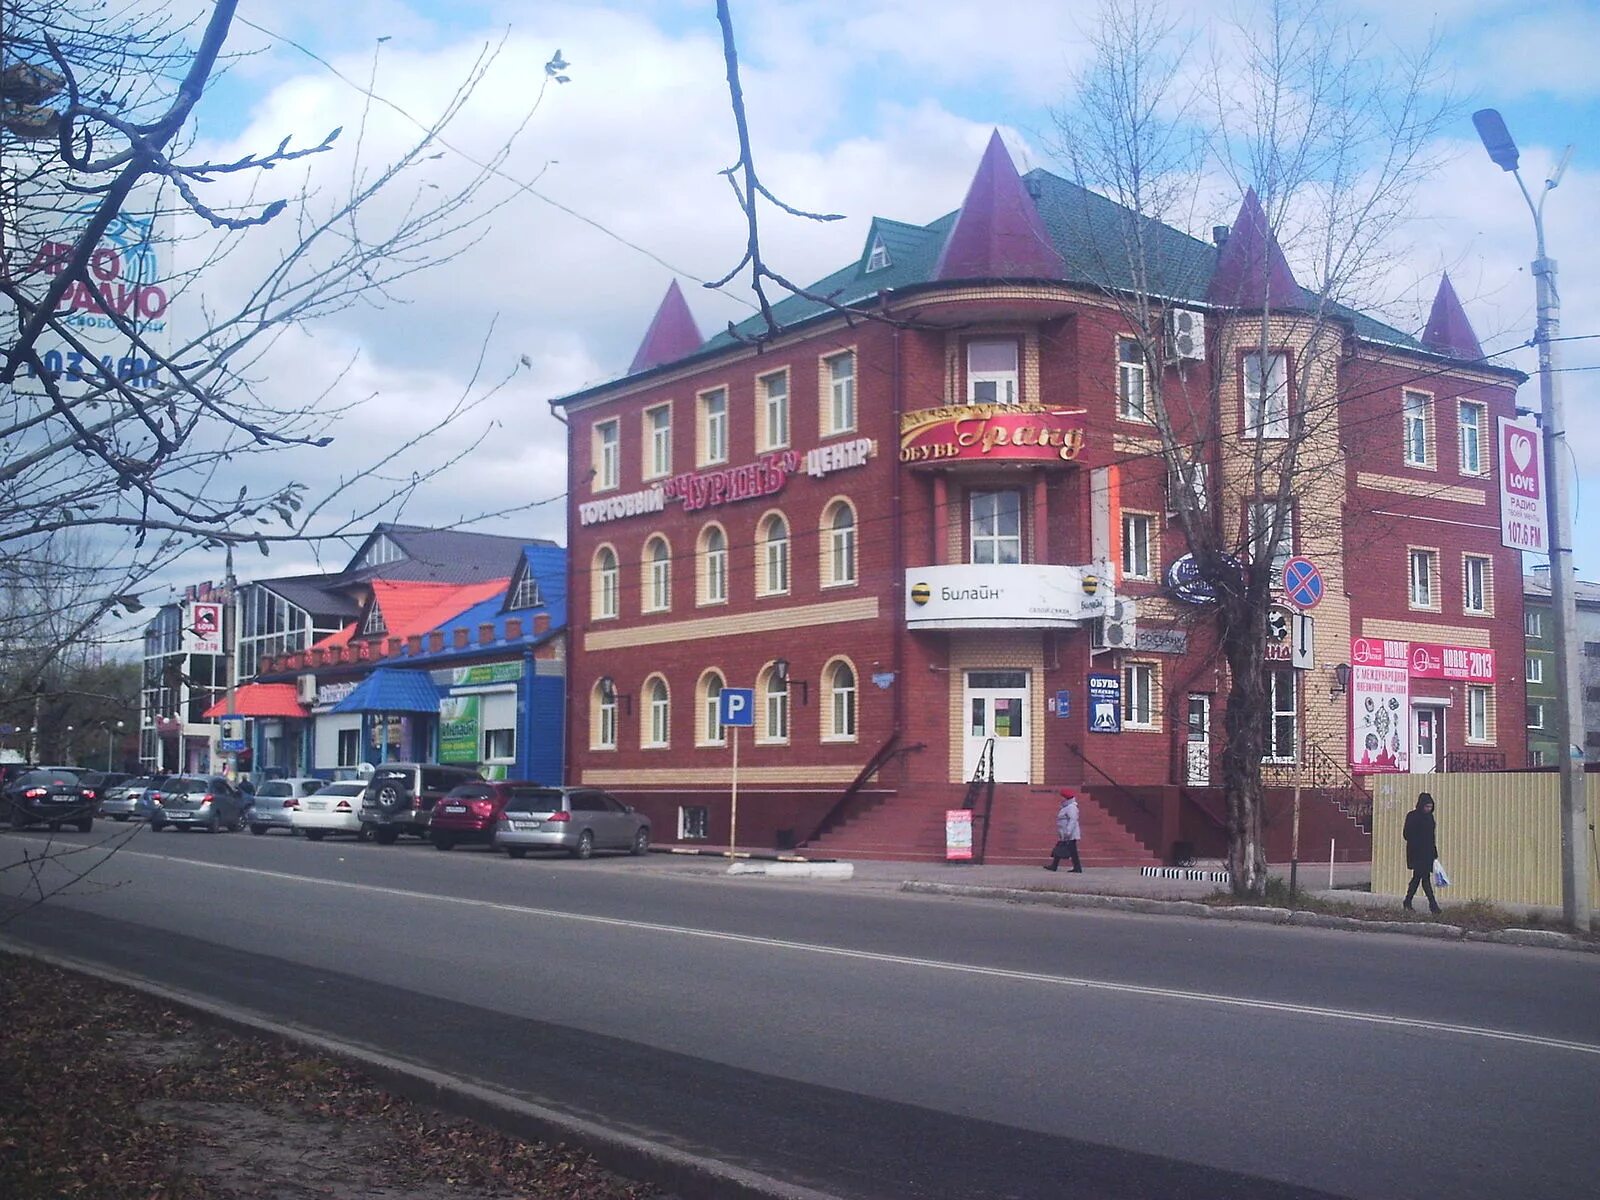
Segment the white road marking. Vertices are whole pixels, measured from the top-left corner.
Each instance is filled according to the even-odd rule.
[[[386,886],[320,878],[284,872],[123,849],[118,856],[148,859],[210,870],[230,871],[259,877],[414,900],[431,905],[443,903],[528,916],[722,942],[937,971],[1109,993],[1457,1035],[1600,1056],[1600,1045],[1499,1029],[1313,1005],[991,967],[737,933],[602,916],[539,907],[417,892]]]

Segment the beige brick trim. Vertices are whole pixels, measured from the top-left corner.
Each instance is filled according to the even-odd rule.
[[[613,769],[592,769],[580,772],[583,785],[622,788],[647,785],[687,787],[697,790],[732,787],[731,761],[728,767]],[[764,767],[754,767],[742,762],[739,773],[740,787],[764,784],[848,784],[854,780],[864,764],[839,766],[827,765]]]
[[[1482,506],[1487,504],[1486,493],[1483,489],[1466,486],[1435,485],[1430,481],[1405,478],[1368,472],[1358,472],[1356,479],[1357,486],[1371,490],[1396,493],[1409,496]]]
[[[1491,648],[1490,631],[1481,627],[1448,625],[1394,620],[1362,619],[1361,624],[1361,636],[1391,640],[1437,642],[1482,649]]]
[[[584,649],[589,652],[645,646],[715,637],[722,637],[872,620],[879,616],[879,601],[876,595],[843,601],[763,610],[732,615],[588,632],[584,634]]]
[[[1159,437],[1146,437],[1122,434],[1113,434],[1113,451],[1118,454],[1158,454],[1162,452],[1162,443]]]

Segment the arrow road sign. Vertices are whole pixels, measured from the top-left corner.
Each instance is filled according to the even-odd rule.
[[[1285,566],[1283,576],[1285,593],[1289,600],[1302,609],[1314,608],[1324,596],[1325,581],[1319,568],[1309,560],[1299,555],[1289,559]]]

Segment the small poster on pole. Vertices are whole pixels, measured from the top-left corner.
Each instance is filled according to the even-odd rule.
[[[972,812],[967,809],[946,810],[946,821],[947,861],[971,861],[973,857]]]

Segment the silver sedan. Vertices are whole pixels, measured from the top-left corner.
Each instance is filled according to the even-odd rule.
[[[512,858],[522,858],[531,850],[563,850],[575,858],[587,859],[597,850],[621,850],[638,856],[648,852],[650,841],[649,820],[603,791],[590,788],[563,788],[515,786],[495,833],[495,844],[505,849]]]

